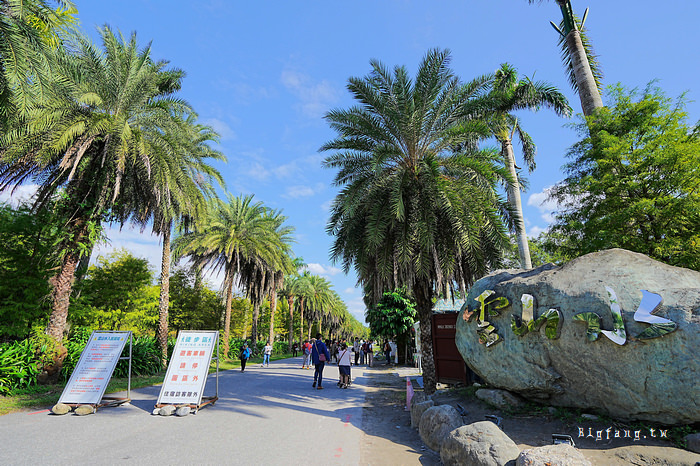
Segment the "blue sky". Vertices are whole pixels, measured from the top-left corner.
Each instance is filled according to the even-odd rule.
[[[76,0],[82,28],[94,38],[96,27],[107,24],[127,35],[135,31],[141,44],[152,42],[153,58],[167,60],[188,73],[181,94],[197,111],[202,122],[212,125],[222,136],[220,148],[228,157],[228,164],[219,167],[232,194],[250,193],[270,207],[282,210],[296,230],[295,253],[307,262],[312,272],[328,277],[353,314],[363,322],[364,307],[354,274],[346,275],[328,260],[332,239],[325,232],[329,206],[337,191],[331,184],[334,173],[321,167],[319,147],[334,136],[321,117],[328,109],[353,105],[345,86],[348,78],[369,73],[369,59],[379,59],[388,66],[405,65],[413,74],[418,63],[430,48],[449,48],[452,53],[452,68],[464,81],[495,70],[502,62],[510,62],[523,75],[553,83],[565,93],[576,112],[580,112],[579,100],[568,85],[559,57],[557,34],[548,23],[560,21],[561,15],[554,1],[531,5],[525,0],[446,0],[435,2],[402,0],[316,1],[280,1],[254,2],[215,0],[137,0],[101,1]],[[690,100],[698,99],[697,78],[700,74],[700,34],[696,25],[700,15],[700,1],[674,0],[662,3],[648,0],[634,1],[571,0],[575,11],[580,15],[590,6],[586,27],[604,70],[604,84],[621,82],[629,87],[643,87],[654,78],[671,98],[687,90]],[[579,138],[566,121],[544,111],[522,113],[520,121],[538,145],[537,170],[528,175],[530,189],[522,195],[527,233],[534,236],[548,227],[551,209],[541,205],[545,190],[561,179],[566,150]],[[122,246],[160,268],[160,245],[158,239],[125,226],[123,231],[110,230],[111,245],[100,248],[101,253]],[[694,102],[688,106],[690,123],[700,119],[700,107]]]

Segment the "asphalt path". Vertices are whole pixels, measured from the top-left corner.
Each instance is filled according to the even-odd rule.
[[[160,385],[131,391],[131,404],[99,409],[95,414],[84,416],[70,414],[58,416],[42,411],[17,413],[0,416],[0,465],[101,464],[242,464],[246,465],[359,464],[362,435],[362,408],[365,398],[367,380],[362,367],[353,367],[353,385],[348,389],[337,389],[338,371],[337,365],[325,365],[323,390],[312,389],[313,370],[301,369],[301,357],[272,362],[267,368],[249,364],[244,373],[236,369],[219,373],[219,399],[214,405],[206,406],[197,413],[181,417],[151,415],[160,391]],[[204,395],[215,394],[215,376],[210,373]]]

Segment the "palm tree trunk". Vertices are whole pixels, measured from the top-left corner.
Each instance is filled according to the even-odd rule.
[[[228,358],[229,349],[230,331],[231,311],[232,307],[233,284],[233,280],[232,276],[228,279],[228,283],[226,285],[226,300],[225,309],[224,332],[224,356],[227,360]]]
[[[590,116],[599,108],[603,106],[602,100],[594,79],[586,53],[578,30],[574,29],[567,34],[565,39],[568,51],[571,57],[579,95],[583,112],[585,116]]]
[[[521,267],[527,270],[532,268],[529,246],[525,228],[520,191],[520,187],[516,170],[513,148],[510,139],[501,140],[502,148],[501,154],[513,181],[507,185],[507,196],[510,207],[516,212],[517,216],[515,227],[515,231],[518,247]]]
[[[303,325],[304,311],[304,298],[302,297],[300,301],[300,342],[303,342],[304,338],[304,329]]]
[[[62,261],[60,269],[57,273],[50,281],[53,287],[52,294],[53,309],[50,315],[46,333],[60,345],[67,319],[70,297],[75,273],[79,260],[79,256],[76,250],[72,250],[66,253]]]
[[[293,340],[293,312],[294,296],[287,298],[289,310],[289,330],[288,334],[289,346],[289,352],[292,352]]]
[[[252,343],[251,348],[252,352],[256,352],[257,347],[258,335],[258,324],[260,308],[260,304],[256,302],[253,305],[253,316],[251,336]]]
[[[269,337],[269,341],[271,345],[274,341],[274,321],[277,302],[277,292],[273,289],[270,295],[270,320]]]
[[[157,334],[157,341],[160,348],[161,361],[163,369],[167,367],[168,333],[169,290],[169,277],[171,257],[170,247],[171,227],[171,222],[168,222],[163,232],[162,260],[161,263],[161,280],[159,304],[159,320]]]
[[[87,234],[87,220],[80,218],[75,221],[72,229],[74,233],[71,242],[66,248],[66,252],[62,260],[61,265],[56,275],[50,279],[50,283],[52,286],[52,299],[53,307],[46,330],[47,335],[51,337],[60,345],[67,320],[70,298],[76,270],[80,260],[79,249],[78,245],[83,241]]]
[[[313,325],[313,320],[309,320],[308,335],[308,339],[311,339],[311,333]]]
[[[424,391],[429,395],[433,394],[436,390],[436,373],[433,353],[432,332],[432,289],[429,284],[416,282],[413,289],[416,302],[416,307],[420,320],[421,352],[421,362],[423,371],[424,387]]]

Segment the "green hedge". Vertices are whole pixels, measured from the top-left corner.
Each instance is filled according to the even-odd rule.
[[[0,344],[0,395],[11,394],[14,390],[27,388],[37,384],[37,380],[42,364],[42,358],[46,360],[44,343],[30,338],[25,340],[9,343]],[[156,339],[152,337],[140,337],[134,339],[132,351],[132,375],[136,376],[153,375],[158,373],[161,369],[159,352]],[[61,376],[62,381],[66,382],[70,377],[90,337],[91,329],[76,329],[64,344],[67,350],[67,354],[64,360]],[[114,377],[128,377],[128,360],[123,360],[118,363],[114,373]],[[168,356],[172,354],[175,340],[169,340]],[[128,342],[121,356],[125,357],[129,355],[129,347]]]

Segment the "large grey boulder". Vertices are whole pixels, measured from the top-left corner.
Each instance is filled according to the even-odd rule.
[[[700,346],[700,272],[666,265],[642,255],[619,249],[613,249],[580,257],[560,267],[551,264],[529,271],[516,270],[498,271],[476,282],[469,292],[464,309],[457,321],[456,344],[467,364],[491,386],[509,390],[531,400],[545,402],[550,405],[574,407],[603,412],[617,418],[643,420],[672,424],[686,424],[700,421],[700,405],[697,401],[697,381],[700,375],[697,350]],[[678,329],[659,337],[646,339],[650,329],[663,327],[635,320],[635,314],[644,296],[641,289],[658,294],[664,301],[654,309],[653,315],[672,321]],[[511,316],[521,317],[524,313],[521,298],[525,293],[534,297],[533,321],[553,308],[551,314],[560,316],[558,326],[553,318],[550,332],[551,340],[546,334],[546,328],[533,329],[519,337],[515,332],[524,325],[516,320],[512,328]],[[595,328],[573,318],[576,314],[595,313],[601,317],[601,330],[614,330],[613,312],[607,287],[615,293],[626,335],[601,332],[594,342]],[[476,299],[488,289],[496,293],[486,300],[505,296],[511,305],[496,311],[501,315],[488,315],[480,327],[477,322],[481,305]],[[501,340],[489,345],[480,343],[480,338],[490,342]]]
[[[481,421],[472,424],[459,427],[451,431],[443,443],[440,452],[442,462],[446,465],[494,466],[502,466],[514,462],[521,452],[515,443],[493,423],[488,421]]]
[[[426,410],[436,405],[433,400],[426,400],[416,403],[412,403],[411,408],[411,426],[415,428],[419,428],[420,421],[422,416]]]
[[[461,416],[453,406],[449,405],[432,406],[424,412],[420,419],[419,428],[419,434],[424,443],[430,448],[439,452],[443,442],[447,437],[450,432],[463,424]]]
[[[516,462],[516,466],[591,466],[591,462],[584,457],[582,453],[572,446],[568,444],[557,444],[523,450],[518,456]]]

